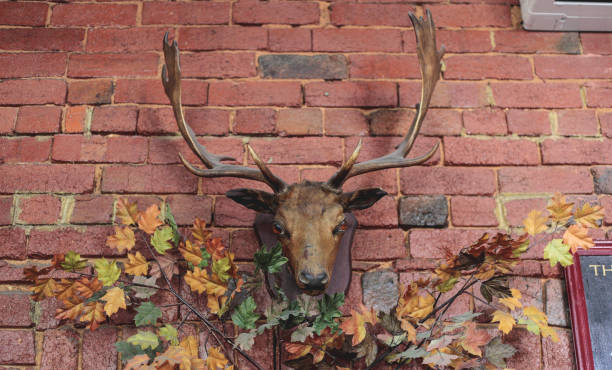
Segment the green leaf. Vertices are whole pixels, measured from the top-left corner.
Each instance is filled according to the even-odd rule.
[[[107,291],[108,288],[103,288],[96,292],[84,302],[86,304],[97,301],[105,295],[106,295]]]
[[[449,291],[453,289],[456,284],[459,280],[459,278],[457,277],[452,277],[443,283],[436,285],[436,289],[442,293],[448,292]]]
[[[161,228],[157,228],[151,238],[151,244],[159,254],[165,254],[165,252],[174,247],[169,242],[173,237],[174,234],[171,227],[167,226]]]
[[[125,341],[121,341],[114,343],[117,350],[122,356],[121,358],[123,362],[126,362],[136,355],[145,354],[145,351],[139,346],[129,343]]]
[[[514,347],[508,344],[503,344],[500,337],[496,337],[487,344],[485,348],[485,358],[492,364],[499,368],[506,368],[505,358],[506,359],[511,357],[515,354],[516,350]]]
[[[154,288],[143,287],[134,285],[130,287],[135,293],[136,298],[144,299],[148,299],[158,291]],[[133,281],[134,283],[152,286],[158,287],[156,286],[157,277],[153,277],[147,278],[143,276],[134,276]]]
[[[344,303],[344,293],[337,293],[332,296],[325,294],[323,298],[319,302],[319,310],[320,314],[318,315],[313,323],[313,326],[317,334],[320,334],[326,327],[330,327],[333,333],[339,328],[339,323],[334,320],[342,316],[342,314],[339,309]]]
[[[291,342],[302,342],[302,343],[307,339],[305,338],[311,337],[314,332],[314,328],[309,326],[305,326],[295,330],[291,335],[291,339],[290,337]]]
[[[72,251],[66,253],[64,261],[60,264],[63,270],[70,271],[74,271],[84,269],[87,265],[87,260],[82,259],[80,255]]]
[[[136,326],[155,325],[158,319],[162,317],[162,313],[160,309],[151,302],[144,302],[135,310],[138,312],[135,316],[134,319]]]
[[[526,239],[519,247],[513,250],[513,257],[518,257],[528,250],[530,245],[530,240],[528,239]]]
[[[240,333],[236,339],[235,342],[235,346],[241,347],[239,348],[246,351],[247,351],[251,349],[254,344],[254,339],[257,335],[256,331],[252,330],[248,332],[246,332]]]
[[[165,208],[164,217],[165,215],[164,221],[169,224],[173,232],[172,243],[177,246],[181,239],[181,236],[176,223],[173,215],[171,211],[170,207],[168,203],[165,204]]]
[[[259,271],[260,269],[265,272],[272,273],[278,273],[283,265],[287,263],[288,259],[282,255],[282,246],[278,242],[276,246],[269,250],[266,246],[262,246],[259,250],[255,252],[254,261],[256,268],[255,272]]]
[[[468,321],[470,321],[477,317],[481,315],[481,313],[474,313],[470,311],[468,311],[462,314],[450,317],[451,320],[456,323],[462,323]]]
[[[230,277],[229,270],[230,272],[231,267],[229,259],[229,257],[224,257],[226,258],[223,258],[213,262],[212,269],[213,273],[215,273],[223,282],[227,282]]]
[[[164,327],[160,328],[159,333],[160,336],[164,338],[173,345],[178,345],[179,343],[178,336],[178,332],[176,328],[169,324],[166,324]]]
[[[121,274],[121,270],[118,266],[116,261],[109,261],[104,258],[95,261],[94,264],[95,269],[98,275],[98,279],[102,282],[104,286],[109,286],[116,282]]]
[[[260,318],[259,314],[255,313],[256,306],[255,302],[253,298],[249,296],[248,298],[244,300],[241,304],[237,306],[233,313],[231,317],[234,324],[243,329],[255,329],[255,322]]]
[[[523,318],[519,319],[519,324],[524,325],[525,325],[527,330],[532,333],[536,335],[540,335],[540,326],[534,321],[528,318],[527,319]]]
[[[573,257],[569,250],[570,250],[570,246],[563,244],[562,239],[554,239],[548,243],[544,250],[543,255],[544,258],[549,260],[551,267],[552,267],[559,263],[564,267],[568,266],[573,264]]]
[[[148,348],[156,348],[159,344],[159,339],[157,335],[151,332],[145,331],[138,331],[138,333],[128,338],[127,342],[138,346],[144,350]]]
[[[198,266],[201,270],[209,265],[209,261],[211,258],[211,256],[206,249],[207,248],[202,247],[201,250],[201,252],[202,260],[201,260],[199,265]]]

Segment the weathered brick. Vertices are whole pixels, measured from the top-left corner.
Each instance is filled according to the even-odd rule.
[[[439,45],[444,45],[447,52],[452,53],[486,52],[491,51],[492,47],[490,32],[488,31],[462,29],[460,30],[447,30],[441,29],[436,31],[436,37]],[[410,31],[404,31],[404,51],[411,52],[415,49],[415,41],[414,32]]]
[[[303,1],[295,3],[281,2],[271,2],[252,0],[242,0],[233,3],[232,14],[232,19],[235,24],[288,24],[295,25],[314,24],[319,22],[319,5],[315,2]]]
[[[362,284],[363,300],[366,307],[371,307],[378,311],[389,313],[396,304],[399,297],[399,291],[398,276],[396,272],[392,270],[377,270],[363,273],[361,281]]]
[[[79,106],[73,106],[67,107],[66,112],[64,118],[64,122],[62,131],[66,133],[83,133],[86,126],[90,123],[91,115],[91,109],[83,104]]]
[[[562,280],[552,279],[545,282],[546,300],[546,312],[548,319],[548,323],[551,325],[567,327],[569,326],[569,305],[567,301],[567,296],[565,286],[565,282]]]
[[[591,176],[587,168],[579,167],[568,167],[556,166],[554,167],[514,167],[500,168],[498,172],[500,188],[500,192],[521,193],[554,192],[583,194],[593,192],[593,184]]]
[[[39,305],[40,314],[36,323],[36,328],[39,330],[45,330],[53,328],[57,328],[60,324],[60,320],[55,318],[57,308],[58,309],[63,308],[63,303],[59,301],[54,297],[45,299],[38,303]]]
[[[0,166],[0,193],[13,193],[18,191],[27,192],[60,192],[79,193],[92,192],[94,184],[94,166],[80,165],[54,164],[33,164],[31,165],[6,165]],[[29,181],[23,181],[24,178]]]
[[[373,52],[377,51],[382,52],[399,52],[402,48],[402,38],[399,30],[391,29],[313,29],[313,50],[318,51],[341,52],[355,52],[364,51]]]
[[[72,104],[90,104],[94,105],[101,104],[110,104],[114,90],[113,81],[104,79],[105,80],[92,80],[70,81],[68,88],[68,96],[67,101]]]
[[[179,136],[174,138],[151,138],[149,146],[149,155],[148,162],[154,164],[168,164],[181,163],[177,153],[181,153],[188,162],[196,164],[201,164],[200,160],[188,146],[185,140]],[[214,139],[205,139],[200,141],[210,151],[218,155],[228,156],[232,158],[242,158],[243,150],[240,139],[234,138],[216,138]]]
[[[258,58],[259,69],[263,78],[294,79],[343,79],[348,77],[347,64],[347,60],[345,56],[341,55],[302,55],[280,54],[263,55]]]
[[[342,81],[340,82],[313,82],[305,84],[305,100],[307,105],[311,106],[334,107],[365,107],[396,106],[397,102],[397,91],[395,83],[385,81],[369,82],[356,82]]]
[[[251,108],[249,109],[241,109],[236,111],[232,128],[233,133],[238,134],[266,134],[275,132],[277,112],[273,109],[265,108]]]
[[[444,140],[445,163],[451,165],[536,165],[540,163],[539,150],[536,142],[524,139],[486,139],[459,137],[446,137]]]
[[[0,225],[8,225],[12,224],[12,217],[13,197],[11,196],[4,197],[0,197]]]
[[[521,80],[532,79],[532,75],[531,64],[528,58],[514,55],[493,55],[489,56],[456,55],[445,58],[445,67],[444,78],[448,80],[458,79],[461,80],[480,80],[489,78],[496,79],[504,79]]]
[[[404,240],[404,234],[402,230],[394,229],[358,229],[355,234],[352,249],[352,258],[356,260],[379,260],[400,258],[404,258],[407,253]]]
[[[71,329],[51,329],[44,332],[43,351],[41,362],[41,369],[49,370],[62,369],[72,369],[77,368],[78,364],[79,333]]]
[[[0,78],[35,77],[40,77],[63,76],[66,66],[66,54],[62,53],[0,53],[0,65],[11,66],[0,70]]]
[[[0,248],[0,257],[10,259],[26,259],[26,237],[24,229],[18,228],[2,228],[0,231],[0,246],[3,248]]]
[[[255,218],[255,211],[248,209],[228,198],[222,197],[218,197],[215,202],[214,217],[214,223],[216,226],[231,227],[249,227],[253,225]]]
[[[321,135],[323,131],[323,119],[321,110],[316,108],[299,108],[295,109],[283,109],[278,112],[277,129],[280,135]]]
[[[583,78],[608,78],[612,77],[612,57],[608,56],[595,56],[591,55],[585,56],[561,56],[534,56],[535,73],[540,77],[546,79],[560,79]]]
[[[580,42],[578,33],[570,32],[563,33],[561,32],[536,32],[514,31],[496,31],[494,34],[495,46],[494,50],[499,52],[520,53],[549,53],[576,54],[580,54]]]
[[[51,25],[70,26],[126,26],[136,24],[137,8],[137,4],[57,4],[52,8]]]
[[[598,122],[594,110],[586,110],[582,109],[580,110],[562,110],[557,112],[557,118],[558,124],[557,133],[564,136],[579,135],[598,136]]]
[[[83,50],[83,43],[85,36],[85,29],[67,28],[6,28],[0,30],[0,44],[4,50],[27,51],[74,51]]]
[[[476,110],[463,111],[463,122],[467,134],[498,135],[506,135],[508,131],[505,112],[502,110],[480,109]]]
[[[469,195],[489,195],[495,193],[495,175],[493,170],[484,168],[454,167],[423,167],[419,166],[400,169],[400,184],[402,193],[419,195],[424,194]]]
[[[0,134],[9,134],[13,132],[15,125],[17,117],[18,111],[18,107],[0,107]]]
[[[230,111],[218,109],[198,108],[191,109],[189,108],[184,110],[185,118],[195,133],[199,135],[223,135],[227,133],[229,129],[229,121]],[[142,134],[148,135],[153,134],[159,134],[178,133],[179,131],[177,124],[172,111],[170,108],[144,108],[139,112],[138,120],[137,131]]]
[[[108,54],[73,54],[69,57],[67,73],[69,77],[127,77],[150,76],[155,76],[158,70],[159,56],[153,53],[124,54],[118,53]]]
[[[82,355],[82,364],[83,368],[90,369],[98,368],[101,369],[112,370],[117,369],[117,350],[114,344],[118,339],[117,334],[117,329],[113,327],[103,327],[93,331],[87,330],[83,332]]]
[[[384,135],[403,136],[407,133],[415,114],[415,110],[399,109],[381,109],[368,114],[368,118],[372,135]],[[420,133],[424,135],[439,136],[452,136],[461,134],[462,126],[461,119],[461,115],[458,111],[443,109],[432,109],[428,111],[421,128]]]
[[[447,225],[448,211],[448,204],[446,198],[442,195],[434,196],[404,196],[400,198],[399,207],[399,225],[405,228],[412,227],[443,227]]]
[[[70,222],[74,224],[85,224],[110,223],[112,220],[114,199],[110,196],[92,195],[81,195],[74,197],[74,207],[71,214]]]
[[[27,327],[32,325],[32,321],[30,315],[31,304],[30,295],[26,293],[22,293],[6,291],[7,292],[0,292],[0,324],[4,327]]]
[[[398,26],[411,26],[412,24],[407,14],[415,11],[414,5],[404,4],[362,4],[340,3],[335,3],[330,7],[331,13],[331,22],[335,25],[353,25],[370,26],[375,25]]]
[[[612,54],[612,35],[608,33],[581,33],[580,36],[582,46],[584,54],[596,54],[607,55]]]
[[[7,163],[30,162],[44,162],[48,160],[50,151],[51,143],[50,138],[38,137],[18,137],[12,138],[8,137],[4,138],[0,137],[0,161]]]
[[[138,112],[137,108],[128,106],[103,106],[99,107],[95,107],[92,114],[91,131],[95,133],[109,133],[113,132],[122,133],[128,133],[136,131],[137,120]]]
[[[61,207],[61,200],[57,197],[50,195],[33,195],[35,196],[19,199],[19,208],[20,210],[16,216],[18,222],[28,224],[53,224],[57,222],[60,215]]]
[[[470,108],[488,106],[489,104],[487,98],[486,85],[478,83],[454,82],[439,82],[436,86],[435,90],[432,96],[431,106],[435,107]],[[421,85],[419,82],[403,82],[399,84],[400,106],[405,107],[413,107],[420,101]]]
[[[510,8],[506,5],[472,4],[446,4],[444,5],[430,5],[426,7],[435,15],[435,22],[438,27],[483,27],[487,26],[500,27],[507,27],[511,26],[510,12]]]
[[[417,57],[412,55],[397,55],[375,54],[367,54],[365,55],[357,54],[350,56],[350,74],[351,78],[366,78],[370,79],[392,78],[416,78],[420,77],[420,72]]]
[[[91,226],[86,228],[55,228],[51,229],[47,228],[33,229],[30,233],[30,239],[28,245],[28,253],[29,257],[40,258],[49,258],[55,254],[65,253],[72,250],[84,256],[114,256],[123,255],[116,250],[106,246],[106,238],[114,233],[112,226]]]
[[[496,215],[496,203],[495,199],[487,197],[473,197],[457,196],[451,198],[451,219],[453,226],[498,226],[498,221]]]
[[[181,29],[179,43],[181,50],[244,50],[242,49],[252,50],[265,49],[267,46],[267,29],[250,27],[222,27],[194,28],[189,28]]]
[[[66,90],[66,84],[63,80],[45,79],[33,79],[31,80],[3,80],[0,84],[0,105],[46,104],[62,104],[65,102]]]
[[[385,196],[376,202],[372,207],[362,210],[355,211],[354,214],[357,219],[359,225],[365,227],[381,227],[379,228],[397,227],[398,223],[397,202],[390,196]]]
[[[242,53],[213,53],[207,52],[205,53],[198,53],[186,54],[181,57],[181,68],[182,76],[187,77],[225,78],[238,77],[251,77],[256,75],[255,54],[246,52]],[[259,58],[261,64],[262,57]]]
[[[554,342],[550,339],[542,340],[542,345],[543,369],[548,370],[566,370],[575,369],[576,367],[574,360],[575,356],[574,353],[573,338],[570,330],[556,329],[559,338],[559,342]]]
[[[301,51],[309,51],[312,49],[311,30],[303,28],[290,28],[288,29],[269,29],[268,34],[268,48],[272,51],[288,52]]]
[[[612,137],[612,112],[598,112],[599,123],[601,128],[601,132],[604,136],[609,138]],[[1,109],[0,111],[0,122],[1,120]],[[2,126],[1,122],[0,126]]]
[[[145,161],[147,155],[148,145],[146,138],[140,137],[116,136],[92,136],[88,137],[81,135],[56,135],[54,138],[52,157],[53,161],[66,162],[89,162],[132,163],[141,163]]]
[[[197,178],[185,169],[182,165],[178,166],[116,166],[104,167],[102,175],[102,191],[116,193],[195,193],[197,190]]]
[[[147,2],[143,4],[142,19],[142,24],[167,24],[171,25],[176,24],[190,25],[201,24],[227,24],[229,21],[229,4],[221,2],[189,3],[185,3],[179,2],[175,3],[153,2]]]
[[[169,100],[166,96],[160,79],[120,79],[116,81],[116,90],[114,98],[114,103],[134,103],[157,104],[170,104]],[[183,105],[207,105],[207,93],[208,83],[205,81],[189,79],[181,80],[182,92],[182,101]]]
[[[506,222],[511,226],[521,226],[524,220],[528,215],[531,210],[544,210],[547,203],[546,199],[540,198],[530,198],[526,199],[514,199],[505,201],[504,203]]]
[[[596,167],[591,170],[593,177],[595,189],[595,193],[602,194],[612,194],[612,168],[604,167]]]
[[[0,364],[35,364],[36,353],[34,332],[30,330],[10,330],[2,329],[0,332]]]
[[[612,141],[608,139],[598,140],[564,138],[559,139],[551,139],[545,140],[542,144],[542,156],[544,164],[608,164],[612,159],[612,153],[608,152],[612,149]]]
[[[47,106],[22,106],[19,111],[15,128],[15,132],[20,133],[54,133],[59,131],[61,112],[61,107]]]
[[[612,103],[609,98],[612,90],[612,83],[606,80],[601,81],[593,81],[586,83],[587,107],[612,107]]]
[[[212,216],[212,198],[204,196],[180,195],[171,195],[166,200],[170,206],[175,219],[176,223],[180,225],[191,225],[196,217],[204,221],[208,224],[211,222]]]
[[[324,114],[325,126],[325,134],[332,136],[363,136],[368,134],[368,121],[362,112],[356,109],[326,109]]]
[[[580,86],[575,84],[567,83],[527,83],[502,82],[498,83],[491,83],[493,95],[496,105],[501,107],[516,108],[577,108],[582,107],[582,102],[580,94]]]
[[[211,83],[209,90],[209,105],[218,106],[257,105],[292,106],[300,106],[302,98],[300,82],[253,81],[237,82],[223,81]]]
[[[104,52],[126,52],[149,51],[156,51],[161,49],[161,43],[165,34],[168,30],[164,28],[139,27],[139,28],[129,27],[131,28],[94,28],[88,30],[86,49],[89,53]]]
[[[470,245],[489,230],[483,229],[415,229],[410,231],[409,240],[410,255],[414,258],[446,258],[447,253],[455,254],[459,252],[462,248]]]
[[[8,2],[2,5],[4,6],[0,15],[0,24],[7,25],[30,26],[44,26],[46,21],[48,9],[49,8],[48,4],[40,3],[33,3],[29,2],[25,3],[12,2]]]
[[[530,136],[549,135],[552,133],[551,128],[551,123],[549,117],[549,112],[542,110],[525,110],[509,109],[506,113],[508,128],[508,133],[513,134]]]
[[[303,138],[287,138],[271,139],[255,138],[250,141],[253,148],[266,163],[281,164],[306,164],[310,163],[327,164],[339,164],[343,157],[341,139],[324,137],[320,138],[315,138],[305,137]],[[318,148],[314,152],[313,148]]]

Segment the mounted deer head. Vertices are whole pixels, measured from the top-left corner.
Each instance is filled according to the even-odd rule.
[[[361,140],[351,155],[336,173],[326,182],[305,182],[288,185],[281,179],[274,175],[247,143],[246,148],[258,169],[237,165],[221,163],[234,158],[212,154],[198,142],[192,129],[185,121],[181,104],[179,53],[176,41],[169,43],[166,33],[163,45],[165,64],[162,71],[162,80],[166,94],[170,100],[180,132],[193,152],[200,158],[207,169],[196,168],[179,153],[181,161],[190,172],[200,177],[237,177],[263,182],[272,189],[273,193],[252,189],[231,189],[226,195],[235,201],[255,211],[274,215],[273,230],[278,236],[298,287],[310,294],[320,294],[328,286],[336,257],[340,240],[345,229],[344,213],[369,207],[388,193],[378,188],[363,189],[352,192],[342,192],[342,186],[349,178],[366,173],[384,169],[411,166],[423,163],[437,151],[437,143],[426,155],[408,159],[404,158],[411,149],[426,114],[435,85],[440,76],[441,64],[444,48],[437,50],[434,25],[431,15],[427,10],[426,19],[417,19],[413,13],[409,14],[414,27],[417,43],[417,51],[422,77],[421,97],[414,120],[403,140],[391,154],[356,164],[361,147]]]

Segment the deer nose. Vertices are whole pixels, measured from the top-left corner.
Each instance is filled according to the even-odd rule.
[[[299,280],[309,289],[318,290],[323,289],[325,285],[329,280],[328,276],[326,272],[321,272],[315,276],[311,273],[307,271],[302,271],[299,276]]]

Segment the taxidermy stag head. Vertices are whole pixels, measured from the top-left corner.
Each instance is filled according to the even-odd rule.
[[[329,283],[342,235],[346,228],[345,212],[369,208],[387,193],[380,188],[370,188],[349,192],[342,192],[343,183],[350,178],[366,173],[384,169],[411,166],[423,163],[437,151],[437,143],[427,154],[414,158],[404,158],[411,149],[424,119],[436,83],[439,79],[444,48],[436,49],[435,28],[431,15],[428,10],[425,19],[409,14],[414,27],[417,43],[417,50],[422,79],[421,97],[414,120],[403,140],[391,154],[356,164],[361,147],[361,141],[337,172],[326,182],[314,182],[306,181],[289,185],[274,174],[247,143],[246,148],[258,169],[222,162],[233,158],[212,154],[196,140],[196,136],[185,120],[181,104],[181,72],[179,64],[179,51],[176,41],[169,43],[166,33],[163,45],[165,64],[162,71],[162,80],[166,94],[170,100],[180,132],[193,152],[198,156],[206,168],[197,168],[191,164],[179,153],[181,161],[190,172],[200,177],[237,177],[263,182],[272,189],[272,193],[258,190],[241,188],[228,191],[227,196],[246,207],[261,213],[273,214],[272,231],[278,236],[297,286],[308,294],[316,295],[324,291]]]

